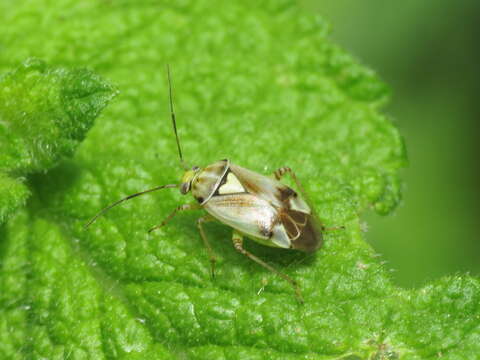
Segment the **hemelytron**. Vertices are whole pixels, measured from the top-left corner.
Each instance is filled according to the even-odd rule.
[[[318,220],[311,206],[307,204],[305,192],[300,182],[289,167],[283,167],[274,172],[271,177],[262,175],[232,163],[227,159],[221,160],[202,168],[196,166],[189,168],[185,166],[177,131],[172,96],[171,76],[167,65],[170,112],[180,160],[186,170],[179,184],[164,185],[130,195],[108,206],[95,215],[84,227],[89,226],[101,215],[113,207],[131,198],[165,188],[178,188],[183,195],[191,192],[196,202],[178,206],[163,222],[149,230],[150,232],[163,226],[179,212],[196,209],[204,209],[208,213],[198,219],[197,224],[202,239],[210,255],[212,277],[215,273],[215,257],[202,225],[208,221],[216,220],[233,228],[232,240],[234,248],[260,265],[282,277],[292,285],[299,300],[303,302],[300,289],[295,280],[274,268],[242,247],[245,236],[267,246],[311,252],[317,251],[322,244],[322,232],[324,228]],[[301,194],[279,181],[286,174],[291,176]]]

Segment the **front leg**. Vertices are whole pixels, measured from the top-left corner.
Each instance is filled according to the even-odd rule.
[[[232,238],[233,244],[235,249],[255,262],[265,268],[281,277],[290,283],[294,289],[297,297],[300,303],[304,303],[303,297],[302,297],[300,288],[295,280],[283,273],[279,271],[248,251],[243,248],[243,236],[235,230],[234,230]]]
[[[208,240],[203,228],[203,224],[207,222],[213,221],[215,220],[212,216],[208,215],[207,215],[200,217],[197,221],[197,225],[202,239],[209,255],[211,266],[211,275],[213,279],[215,276],[215,270],[216,258],[214,253]]]
[[[174,217],[177,213],[181,211],[192,210],[201,209],[200,205],[196,203],[191,203],[193,204],[184,204],[179,206],[166,218],[160,224],[155,226],[148,230],[148,233],[151,233],[153,231],[162,227]]]

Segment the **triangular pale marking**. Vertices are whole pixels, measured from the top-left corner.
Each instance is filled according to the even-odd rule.
[[[228,194],[239,193],[245,192],[245,190],[236,176],[235,176],[232,172],[228,173],[227,178],[225,184],[221,185],[218,190],[218,193],[222,195]]]

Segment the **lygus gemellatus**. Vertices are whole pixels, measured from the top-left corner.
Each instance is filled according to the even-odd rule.
[[[312,208],[305,200],[306,196],[302,185],[290,168],[283,167],[274,172],[273,177],[265,176],[236,165],[225,159],[202,168],[195,166],[190,169],[185,166],[177,132],[175,114],[173,106],[171,79],[169,68],[167,65],[167,73],[169,88],[169,102],[172,122],[180,160],[186,170],[179,184],[170,184],[160,186],[127,196],[106,207],[94,216],[84,227],[89,226],[101,215],[113,207],[125,201],[138,196],[165,188],[178,188],[183,195],[191,192],[196,201],[195,203],[180,205],[160,224],[150,229],[150,232],[163,226],[180,211],[204,208],[208,214],[199,218],[197,223],[200,234],[210,256],[212,277],[215,272],[215,256],[202,226],[206,221],[217,220],[233,228],[232,240],[234,248],[260,265],[280,276],[292,285],[300,302],[303,302],[299,286],[295,280],[274,268],[248,251],[243,246],[243,237],[246,236],[263,245],[288,249],[294,249],[306,252],[315,252],[322,244],[322,230],[325,230],[316,217]],[[302,196],[292,189],[279,181],[287,173],[291,176]]]

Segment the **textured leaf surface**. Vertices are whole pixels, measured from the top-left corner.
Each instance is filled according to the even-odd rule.
[[[32,196],[26,209],[20,211],[1,229],[0,266],[0,355],[7,358],[21,358],[254,359],[473,359],[479,352],[479,281],[463,275],[442,279],[419,290],[401,290],[392,284],[387,270],[364,239],[359,215],[370,208],[381,214],[390,213],[400,200],[399,170],[407,161],[399,132],[379,110],[389,92],[376,76],[330,42],[325,21],[305,13],[290,1],[244,2],[97,2],[56,1],[55,5],[37,0],[17,3],[14,8],[2,8],[3,69],[27,56],[35,55],[60,64],[87,65],[116,82],[123,93],[89,133],[72,160],[31,179]],[[81,226],[103,206],[123,196],[153,186],[178,181],[181,175],[169,119],[164,63],[172,64],[179,130],[188,163],[202,166],[227,156],[235,163],[266,174],[285,164],[293,168],[303,182],[325,225],[345,225],[347,230],[327,233],[323,249],[313,256],[266,248],[249,241],[245,247],[299,281],[307,303],[299,305],[290,286],[234,251],[229,228],[219,224],[207,224],[207,234],[219,259],[216,280],[210,280],[208,258],[194,223],[200,212],[182,214],[161,230],[148,236],[145,230],[158,223],[179,203],[189,201],[172,189],[135,199],[109,212],[87,232]]]
[[[28,190],[23,183],[25,175],[51,168],[62,157],[71,156],[78,145],[92,125],[94,120],[114,95],[112,87],[98,76],[87,70],[68,70],[60,68],[50,68],[42,61],[30,58],[15,70],[0,77],[0,223],[20,205],[24,203],[28,195]]]

